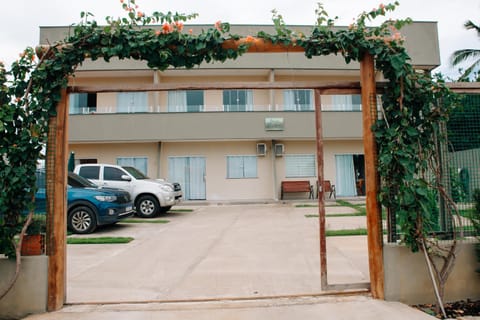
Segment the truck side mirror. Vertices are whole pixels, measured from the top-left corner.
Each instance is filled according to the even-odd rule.
[[[128,175],[122,175],[121,178],[123,181],[131,181],[132,180],[130,176]]]

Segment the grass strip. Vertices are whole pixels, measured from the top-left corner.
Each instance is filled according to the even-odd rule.
[[[353,204],[347,201],[343,200],[336,200],[337,204],[340,206],[349,207],[354,209],[359,213],[363,213],[361,214],[366,215],[366,209],[365,204]]]
[[[70,238],[72,237],[68,238],[67,239],[67,244],[123,244],[131,242],[131,241],[135,239],[131,237],[94,237],[84,238],[76,237]]]
[[[359,228],[358,229],[354,229],[334,230],[326,230],[326,235],[327,237],[340,236],[350,236],[367,235],[367,229],[363,228]]]
[[[300,208],[317,207],[318,207],[318,205],[314,204],[298,204],[293,207]],[[336,207],[339,205],[335,204],[325,204],[324,207]]]
[[[336,213],[334,214],[326,214],[326,218],[331,217],[351,217],[360,216],[364,216],[367,214],[363,213]],[[317,217],[318,219],[319,215],[317,214],[306,214],[305,217],[309,218],[313,218]]]
[[[168,220],[164,220],[146,219],[142,219],[128,218],[120,221],[119,223],[146,223],[163,224],[171,222]]]

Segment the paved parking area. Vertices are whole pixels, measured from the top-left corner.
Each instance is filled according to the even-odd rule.
[[[230,205],[226,204],[178,207],[193,210],[189,212],[172,212],[157,219],[169,220],[167,224],[147,223],[123,223],[102,229],[90,236],[131,236],[136,239],[128,244],[94,245],[69,245],[67,255],[67,303],[88,302],[127,302],[279,296],[321,293],[320,280],[319,234],[318,219],[305,217],[309,214],[317,214],[317,207],[296,207],[293,203],[281,204],[271,204]],[[328,237],[327,242],[329,283],[368,282],[368,266],[366,237]],[[336,229],[365,227],[365,217],[328,217],[327,229]],[[327,207],[327,213],[338,212],[349,213],[350,208]]]
[[[375,300],[367,295],[321,296],[318,219],[305,217],[316,213],[317,208],[301,208],[288,204],[186,206],[193,211],[170,213],[160,218],[170,221],[166,224],[143,223],[139,224],[122,224],[104,229],[90,236],[131,236],[136,239],[127,245],[68,245],[67,305],[57,312],[28,316],[27,320],[141,320],[146,319],[195,320],[268,319],[285,320],[298,319],[401,320],[405,319],[426,320],[435,318],[400,303]],[[368,282],[368,269],[366,237],[327,237],[329,284]],[[328,217],[327,228],[365,227],[365,219],[342,217]],[[347,208],[327,207],[327,214],[347,213]]]

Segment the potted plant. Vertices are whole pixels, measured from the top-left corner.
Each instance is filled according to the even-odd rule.
[[[46,226],[44,218],[34,218],[29,225],[22,241],[21,252],[22,256],[41,255],[45,253],[45,238]]]

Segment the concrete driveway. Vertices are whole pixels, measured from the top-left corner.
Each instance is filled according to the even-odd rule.
[[[223,205],[185,206],[194,211],[171,213],[160,218],[170,220],[167,224],[144,223],[140,224],[122,224],[104,229],[90,236],[132,236],[136,240],[126,245],[68,245],[67,305],[58,312],[27,316],[27,320],[141,320],[145,319],[196,320],[239,320],[262,319],[290,320],[294,319],[311,320],[322,319],[377,320],[426,320],[435,318],[403,304],[372,299],[368,294],[336,296],[322,295],[320,285],[318,218],[307,218],[306,215],[316,214],[317,208],[299,208],[291,204],[265,204],[261,205]],[[368,282],[367,250],[365,237],[328,237],[327,241],[329,284]],[[340,217],[328,216],[327,228],[365,227],[365,217]],[[347,213],[351,208],[327,207],[327,214]]]
[[[173,212],[159,218],[170,222],[165,224],[147,223],[121,223],[115,226],[104,228],[89,236],[130,236],[136,239],[128,244],[96,245],[69,245],[67,255],[67,303],[90,302],[131,302],[280,296],[307,295],[321,293],[320,278],[319,238],[318,218],[307,218],[306,215],[318,213],[316,207],[297,207],[293,204],[279,204],[179,206],[192,212]],[[327,242],[329,284],[369,282],[366,237],[328,237]],[[365,227],[365,217],[328,217],[327,229],[337,229]],[[350,208],[327,207],[327,213],[338,212],[349,213]]]

